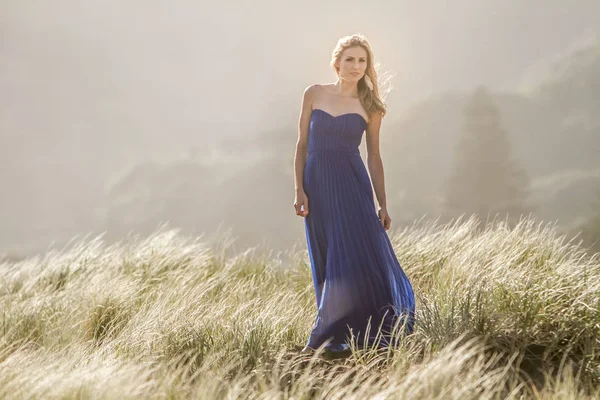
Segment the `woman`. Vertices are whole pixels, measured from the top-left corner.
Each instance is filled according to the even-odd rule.
[[[299,131],[294,162],[296,195],[294,205],[298,216],[304,217],[305,229],[318,310],[317,318],[303,352],[313,351],[324,343],[329,351],[349,351],[348,341],[353,334],[359,346],[389,345],[393,327],[397,336],[399,327],[409,334],[413,331],[415,303],[413,290],[396,257],[386,232],[392,224],[386,206],[383,164],[380,156],[379,135],[381,122],[386,113],[386,107],[380,95],[372,51],[365,37],[359,34],[341,38],[333,52],[331,64],[338,78],[336,83],[311,85],[304,90],[299,121]],[[373,186],[358,149],[366,130],[367,162]],[[373,196],[373,187],[380,205],[376,213]]]

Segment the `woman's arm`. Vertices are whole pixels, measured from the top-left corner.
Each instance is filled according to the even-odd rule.
[[[384,178],[384,171],[382,159],[380,153],[379,136],[382,117],[381,113],[377,112],[372,117],[367,126],[366,132],[367,152],[367,161],[370,174],[378,203],[381,208],[387,208]]]
[[[311,85],[304,90],[301,105],[301,109],[298,124],[298,136],[294,159],[295,193],[304,193],[303,182],[304,169],[308,150],[308,136],[309,126],[312,109],[312,105],[315,89],[315,85]]]

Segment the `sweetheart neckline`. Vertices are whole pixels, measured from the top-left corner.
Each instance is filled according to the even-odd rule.
[[[367,124],[369,123],[366,120],[360,113],[354,112],[340,114],[335,116],[328,112],[322,109],[317,108],[313,108],[311,112],[317,110],[322,112],[332,117],[332,118],[336,118],[341,117],[347,115],[352,115],[354,114],[360,116],[363,121]]]

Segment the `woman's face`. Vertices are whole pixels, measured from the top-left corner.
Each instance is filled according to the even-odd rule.
[[[343,52],[338,63],[340,78],[353,82],[358,82],[363,76],[367,67],[367,51],[361,46],[356,46],[345,49]]]

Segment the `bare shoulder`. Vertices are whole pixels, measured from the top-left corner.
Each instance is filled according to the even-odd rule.
[[[376,110],[372,112],[370,116],[372,120],[379,121],[380,123],[383,118],[383,111],[379,110]]]
[[[335,83],[326,83],[324,84],[318,84],[319,88],[323,90],[332,93],[335,88]]]
[[[383,114],[380,110],[376,110],[376,111],[369,113],[368,129],[372,130],[378,130],[381,124],[383,118]]]
[[[321,89],[321,85],[319,84],[311,84],[305,88],[304,93],[309,95],[313,95]]]
[[[382,111],[381,110],[378,110],[371,112],[369,116],[371,121],[376,121],[380,123],[382,120],[384,115]]]
[[[303,96],[304,100],[310,103],[316,98],[317,93],[319,89],[318,84],[311,84],[304,89]]]
[[[312,108],[312,106],[319,97],[320,93],[323,89],[323,85],[316,83],[317,84],[312,84],[308,86],[304,89],[303,97],[304,99],[304,103],[311,106],[310,108]]]
[[[319,97],[324,95],[324,92],[331,93],[336,84],[332,83],[327,83],[323,84],[319,83],[316,83],[311,85],[306,88],[304,93],[313,100],[317,100]]]

